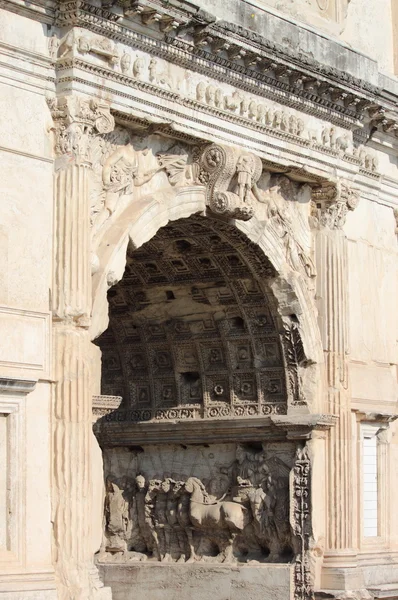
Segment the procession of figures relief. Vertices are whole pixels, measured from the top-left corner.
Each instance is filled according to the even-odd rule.
[[[274,102],[256,98],[227,84],[220,85],[215,81],[148,55],[140,50],[133,54],[128,48],[121,49],[111,40],[75,27],[60,41],[54,36],[49,39],[49,52],[53,59],[58,59],[61,63],[71,57],[90,55],[90,60],[106,63],[108,67],[125,78],[125,83],[136,83],[150,84],[152,92],[157,88],[167,90],[194,107],[198,104],[203,108],[208,107],[216,116],[225,117],[227,113],[240,119],[243,125],[252,127],[288,140],[356,162],[368,173],[375,173],[379,170],[377,156],[369,149],[354,143],[352,132],[322,122],[307,115],[305,123],[299,111],[289,111]]]
[[[104,537],[101,551],[103,560],[182,562],[204,561],[209,562],[235,562],[252,564],[298,560],[305,557],[310,533],[305,526],[306,510],[301,503],[309,504],[309,464],[306,450],[296,449],[292,443],[256,444],[247,445],[219,444],[208,446],[148,446],[132,450],[122,449],[106,450],[104,455],[106,479]]]

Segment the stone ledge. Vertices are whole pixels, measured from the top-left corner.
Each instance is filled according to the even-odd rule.
[[[213,600],[240,600],[243,596],[253,600],[264,600],[264,590],[267,590],[267,597],[277,600],[287,600],[292,597],[292,578],[293,565],[289,564],[252,566],[239,566],[208,563],[177,565],[139,562],[134,564],[98,563],[100,574],[106,586],[111,586],[113,600],[134,600],[138,597],[146,597],[152,600],[165,600],[169,598],[177,598],[181,600],[208,600],[209,596]]]
[[[11,378],[6,378],[0,377],[0,393],[23,394],[28,394],[34,390],[37,382],[36,380],[31,380]]]
[[[215,437],[220,442],[241,442],[257,440],[266,440],[271,441],[309,439],[313,430],[327,430],[335,424],[337,418],[332,415],[298,415],[296,416],[282,416],[214,419],[180,420],[170,420],[166,422],[145,422],[137,423],[125,421],[112,421],[102,418],[94,426],[94,430],[101,447],[115,447],[128,445],[181,442],[188,443],[205,443],[214,442]]]

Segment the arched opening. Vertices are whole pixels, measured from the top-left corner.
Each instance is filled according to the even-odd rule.
[[[123,250],[128,248],[123,276],[108,290],[109,328],[95,341],[102,353],[101,392],[109,407],[95,424],[95,431],[103,453],[105,496],[102,546],[97,560],[103,577],[117,591],[151,589],[153,575],[150,567],[162,562],[177,585],[185,586],[193,562],[225,564],[227,582],[232,582],[236,568],[263,565],[260,576],[262,589],[269,587],[275,568],[287,595],[291,594],[291,563],[302,553],[303,542],[292,523],[294,463],[302,450],[302,435],[308,433],[305,417],[309,410],[301,395],[302,372],[311,369],[300,333],[308,327],[305,289],[289,270],[276,270],[277,252],[267,229],[255,237],[256,223],[243,231],[237,222],[213,218],[196,211],[182,218],[168,219],[149,236],[144,232],[129,232],[129,241],[114,247],[119,266]],[[138,562],[139,584],[129,569],[130,562]],[[102,273],[122,273],[104,265]],[[122,563],[127,567],[116,575],[115,565]],[[276,252],[271,259],[264,250],[269,247]],[[174,564],[185,565],[175,572]],[[213,585],[220,585],[217,574]]]
[[[129,244],[126,267],[122,280],[108,291],[109,313],[109,327],[96,341],[102,352],[102,394],[123,397],[120,409],[129,421],[157,421],[165,419],[186,419],[232,417],[251,417],[286,413],[293,394],[291,379],[287,374],[285,332],[270,285],[278,274],[261,249],[236,228],[228,223],[199,216],[193,216],[170,223],[160,229],[152,239],[136,250]]]

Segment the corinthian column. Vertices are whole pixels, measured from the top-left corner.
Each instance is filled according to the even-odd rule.
[[[97,572],[93,563],[91,501],[92,469],[91,453],[92,435],[92,393],[90,379],[90,341],[88,330],[91,307],[89,186],[90,166],[90,142],[95,134],[105,133],[112,130],[114,123],[107,108],[92,100],[70,97],[50,103],[55,128],[57,158],[54,187],[55,201],[54,277],[52,290],[54,383],[53,406],[53,474],[52,497],[54,532],[54,558],[60,600],[87,600],[104,596],[105,588],[101,588]]]
[[[327,389],[324,408],[325,412],[338,416],[337,426],[329,431],[327,444],[326,537],[322,584],[322,588],[333,589],[353,588],[353,568],[356,563],[353,534],[353,511],[352,466],[351,445],[352,441],[350,397],[347,366],[348,341],[347,337],[348,319],[348,273],[347,240],[342,228],[348,211],[354,209],[358,202],[358,194],[342,182],[336,186],[332,185],[315,189],[313,193],[313,203],[316,229],[315,236],[316,259],[318,276],[317,289],[320,327],[324,351]]]

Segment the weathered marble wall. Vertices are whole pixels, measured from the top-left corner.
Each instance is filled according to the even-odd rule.
[[[0,148],[1,166],[0,243],[0,415],[7,415],[1,445],[7,463],[9,520],[1,510],[0,597],[5,600],[81,600],[110,597],[100,582],[92,558],[104,543],[104,483],[113,475],[120,492],[128,465],[113,471],[110,446],[118,439],[146,443],[156,435],[148,424],[116,419],[104,443],[107,460],[104,481],[101,450],[91,433],[91,396],[101,394],[101,362],[99,350],[90,343],[108,326],[107,290],[123,279],[128,245],[130,259],[170,221],[212,213],[222,222],[230,218],[235,233],[260,249],[263,267],[272,264],[269,286],[283,335],[300,332],[301,343],[292,343],[286,369],[303,394],[274,415],[245,414],[238,433],[247,442],[265,443],[254,424],[290,444],[307,442],[313,474],[307,558],[312,563],[251,567],[212,566],[208,589],[223,600],[223,586],[229,586],[231,600],[243,592],[258,598],[262,587],[284,600],[294,587],[297,600],[311,597],[312,589],[366,597],[365,586],[378,598],[397,592],[398,519],[394,495],[397,488],[398,432],[393,420],[397,411],[397,285],[396,192],[398,179],[396,81],[384,75],[393,73],[394,40],[389,0],[338,0],[200,1],[200,8],[214,14],[218,21],[203,14],[162,13],[163,4],[149,10],[120,3],[36,4],[5,1],[0,10]],[[164,586],[177,584],[182,598],[192,596],[192,580],[202,582],[204,566],[168,564],[102,564],[102,575],[120,600],[137,595],[139,586],[156,587],[157,599],[165,600]],[[161,423],[163,450],[187,440],[224,459],[224,469],[233,462],[236,443],[220,415],[182,424],[173,415]],[[361,428],[364,423],[379,426],[380,535],[369,541],[362,536],[361,479]],[[152,480],[165,475],[143,461],[139,468]],[[116,413],[114,400],[98,400],[102,411]],[[210,168],[222,160],[225,178],[220,182]],[[211,480],[196,464],[191,451],[192,475]],[[214,444],[228,434],[228,457]],[[183,469],[169,473],[186,479]]]
[[[52,197],[53,163],[52,147],[48,132],[50,122],[45,97],[48,77],[52,71],[48,56],[45,29],[40,23],[9,12],[2,8],[0,12],[0,43],[2,58],[0,85],[0,104],[2,117],[0,124],[1,184],[0,239],[0,329],[2,338],[0,356],[0,412],[9,415],[7,436],[8,452],[6,463],[1,465],[10,478],[7,488],[7,550],[0,547],[0,596],[12,600],[24,597],[45,599],[56,598],[54,571],[52,563],[51,458],[50,416],[51,406],[51,376],[49,295],[51,286],[53,205]]]

